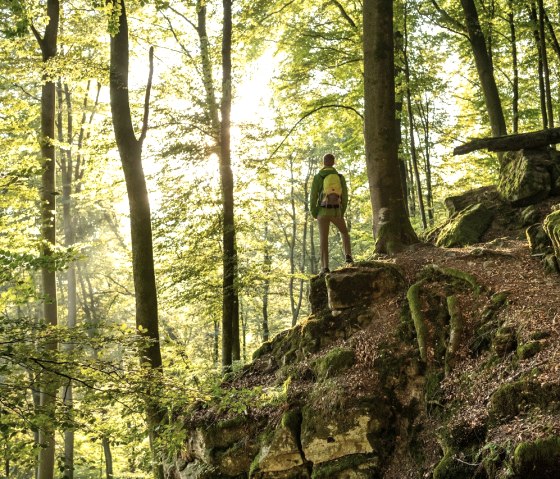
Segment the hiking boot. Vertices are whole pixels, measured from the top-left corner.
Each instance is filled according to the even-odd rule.
[[[350,265],[354,263],[354,261],[351,255],[346,255],[346,257],[345,262]]]

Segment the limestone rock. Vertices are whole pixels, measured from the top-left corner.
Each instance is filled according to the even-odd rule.
[[[550,151],[545,149],[537,150],[521,150],[514,152],[508,152],[504,158],[504,165],[500,174],[500,180],[498,185],[498,189],[503,198],[514,206],[525,206],[536,203],[548,197],[552,190],[552,186],[553,182],[551,172],[552,167],[554,163],[551,157]]]
[[[276,473],[280,471],[286,471],[304,465],[303,459],[296,443],[292,432],[288,429],[284,427],[279,427],[273,433],[269,442],[262,444],[258,455],[253,464],[252,471],[258,471],[262,474],[271,473]],[[256,476],[251,473],[251,477]]]
[[[327,283],[328,303],[331,310],[342,310],[358,306],[370,305],[381,298],[399,291],[404,285],[402,276],[394,266],[379,262],[361,263],[358,268],[347,268],[335,271],[327,276]]]
[[[526,229],[526,236],[532,255],[541,254],[545,254],[552,251],[552,243],[545,231],[542,224],[537,223]]]
[[[543,227],[551,241],[556,257],[560,259],[560,210],[557,210],[548,215],[544,220]]]
[[[450,215],[451,216],[461,211],[474,204],[481,203],[493,204],[501,202],[500,194],[498,192],[495,186],[486,186],[476,189],[470,190],[461,194],[445,198],[444,203]]]
[[[466,208],[450,218],[448,222],[441,230],[437,238],[436,245],[440,247],[459,247],[479,242],[491,223],[494,217],[494,212],[482,203],[478,203]]]

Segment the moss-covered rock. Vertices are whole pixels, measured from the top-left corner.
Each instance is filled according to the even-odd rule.
[[[504,199],[514,206],[525,206],[534,204],[548,197],[552,188],[552,181],[551,174],[549,170],[550,162],[550,151],[547,149],[537,150],[522,150],[515,152],[509,152],[504,155],[504,164],[500,172],[500,178],[498,186],[498,190]]]
[[[534,356],[541,351],[543,346],[541,342],[537,341],[532,341],[518,345],[517,350],[517,356],[521,359],[528,359]]]
[[[537,209],[534,205],[530,205],[522,210],[520,213],[520,218],[522,226],[527,226],[532,225],[539,222],[539,213]]]
[[[452,216],[444,227],[440,231],[435,244],[440,247],[458,247],[476,243],[480,241],[483,235],[487,230],[491,223],[494,217],[494,213],[484,203],[478,203],[468,207]]]
[[[444,204],[448,211],[450,216],[451,216],[461,211],[474,204],[480,203],[484,203],[488,205],[493,204],[499,204],[501,200],[500,196],[495,186],[486,186],[480,188],[469,190],[458,195],[451,196],[444,199]]]
[[[491,398],[489,411],[492,419],[496,421],[511,419],[520,413],[528,410],[535,406],[541,407],[546,405],[547,399],[543,394],[539,384],[526,380],[520,380],[510,383],[505,383],[495,391]]]
[[[351,367],[355,362],[355,353],[353,349],[345,348],[333,348],[326,354],[316,359],[313,364],[313,369],[318,378],[327,378],[335,376],[339,373]]]
[[[560,474],[560,437],[554,436],[549,438],[537,440],[533,442],[524,442],[518,445],[515,450],[513,463],[515,472],[523,479],[557,479]]]
[[[319,464],[313,468],[311,479],[370,479],[379,477],[379,461],[377,457],[373,455],[363,454],[355,454],[332,461]]]
[[[326,279],[324,275],[317,275],[319,276],[312,277],[310,281],[309,300],[310,305],[312,314],[319,315],[323,312],[328,309],[328,299],[327,294]]]
[[[498,356],[502,357],[516,350],[517,346],[517,332],[513,326],[501,326],[496,332],[492,340],[492,349]]]
[[[400,272],[392,265],[379,262],[360,263],[359,267],[349,268],[335,271],[327,276],[328,303],[331,310],[341,310],[358,306],[362,307],[370,305],[382,298],[395,293],[404,287],[404,280]]]
[[[560,258],[560,210],[557,210],[548,215],[545,219],[543,223],[543,227],[546,233],[550,239],[554,250],[554,252],[557,258]]]
[[[535,255],[540,254],[544,254],[548,253],[552,251],[552,243],[550,239],[544,229],[542,224],[537,223],[527,228],[525,234],[532,254]]]
[[[477,466],[477,465],[463,460],[453,453],[447,453],[433,471],[433,479],[482,479],[487,477],[485,471]]]

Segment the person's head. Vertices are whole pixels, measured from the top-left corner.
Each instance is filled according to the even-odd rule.
[[[335,158],[333,154],[329,153],[325,155],[324,154],[323,160],[324,166],[328,167],[332,167],[333,166],[335,162]]]

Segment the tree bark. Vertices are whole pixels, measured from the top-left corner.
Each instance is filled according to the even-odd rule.
[[[237,282],[238,262],[235,241],[236,233],[234,219],[234,183],[231,162],[230,130],[231,124],[232,76],[231,52],[232,40],[232,0],[223,0],[223,11],[222,64],[223,71],[222,85],[220,144],[220,174],[222,189],[223,227],[223,301],[222,324],[222,365],[225,370],[229,370],[234,359],[239,359],[239,326]]]
[[[366,162],[371,201],[373,210],[373,234],[376,239],[375,249],[379,253],[392,254],[407,245],[418,241],[407,214],[399,168],[397,134],[395,127],[395,93],[394,70],[393,19],[393,0],[365,0],[363,6],[364,92],[364,121]]]
[[[149,342],[141,351],[140,361],[150,374],[147,396],[147,409],[148,425],[153,446],[156,434],[156,427],[164,417],[154,399],[162,371],[162,364],[158,326],[158,308],[154,266],[150,207],[146,183],[141,160],[142,146],[147,130],[149,92],[151,84],[153,49],[150,50],[150,76],[147,86],[143,126],[138,140],[133,129],[129,100],[128,77],[129,56],[128,33],[128,24],[124,0],[111,0],[113,8],[113,19],[117,20],[118,30],[111,38],[110,79],[110,100],[114,131],[123,169],[129,202],[132,252],[132,263],[136,308],[136,325],[139,331]],[[160,459],[154,450],[154,456],[158,476],[163,479],[163,467]]]
[[[490,122],[493,136],[501,136],[507,133],[506,125],[498,89],[495,81],[493,65],[479,21],[478,13],[474,0],[461,0],[461,3],[465,18],[468,35],[481,85]]]
[[[510,33],[512,61],[512,72],[513,76],[512,85],[512,126],[514,135],[518,133],[519,125],[519,77],[516,30],[515,26],[514,5],[513,0],[508,0],[508,6],[509,10],[508,15],[508,21],[510,28]]]
[[[111,448],[108,438],[105,436],[103,436],[102,441],[102,445],[104,454],[105,462],[105,467],[106,479],[114,479],[113,466],[113,460]]]
[[[539,34],[540,45],[539,49],[543,68],[543,76],[545,91],[545,97],[547,116],[547,122],[546,127],[550,128],[554,128],[554,122],[552,102],[552,97],[550,79],[550,72],[547,52],[545,30],[545,12],[543,2],[543,0],[537,0],[538,6]]]
[[[56,85],[45,73],[41,96],[41,134],[40,141],[43,170],[41,185],[41,222],[42,249],[41,254],[48,260],[52,258],[56,241],[55,203],[56,191],[55,171],[56,167],[54,141],[56,137],[55,128],[56,106]],[[46,419],[39,431],[39,444],[38,479],[50,479],[54,478],[55,454],[55,433],[54,422],[57,386],[57,379],[50,373],[44,372],[41,379],[40,410]],[[45,65],[56,56],[60,10],[59,0],[47,0],[47,14],[49,21],[42,37],[34,27],[31,27],[40,47],[42,55],[42,60]],[[58,325],[57,308],[56,274],[53,264],[47,264],[42,270],[42,278],[44,299],[43,308],[44,320],[47,325],[54,327]],[[57,350],[58,346],[55,341],[46,345],[46,354],[49,355]]]
[[[413,168],[417,192],[418,204],[424,231],[427,227],[427,223],[419,171],[417,153],[415,141],[415,134],[414,115],[412,105],[410,86],[410,68],[408,58],[408,41],[407,18],[407,12],[405,9],[404,22],[404,41],[403,46],[404,68],[406,87],[406,95],[408,119],[409,127],[411,159]]]
[[[265,277],[263,283],[262,317],[263,342],[269,341],[269,314],[268,309],[269,303],[271,258],[270,255],[268,239],[268,222],[266,220],[264,230],[264,253],[263,264]]]
[[[539,26],[537,11],[534,2],[532,2],[529,8],[529,12],[532,24],[533,24],[533,34],[538,54],[538,73],[539,95],[542,123],[543,129],[546,129],[548,124],[548,118],[546,102],[546,90],[544,76],[544,70],[541,51],[541,46]]]

